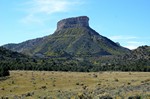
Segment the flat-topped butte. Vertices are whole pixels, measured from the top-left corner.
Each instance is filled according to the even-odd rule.
[[[63,19],[58,22],[57,25],[57,31],[68,28],[81,27],[89,27],[89,18],[86,16],[78,16],[80,17],[75,17]]]

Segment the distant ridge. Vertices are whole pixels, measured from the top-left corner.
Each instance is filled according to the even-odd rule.
[[[33,56],[44,57],[67,57],[65,56],[81,57],[90,56],[90,57],[94,56],[113,55],[119,55],[124,54],[130,52],[130,50],[121,46],[107,38],[101,35],[94,30],[89,26],[89,18],[86,16],[78,16],[80,17],[65,18],[67,19],[60,20],[57,24],[57,28],[55,32],[51,35],[40,38],[35,39],[27,41],[17,44],[8,44],[3,46],[6,48],[15,51],[23,53],[27,55]]]

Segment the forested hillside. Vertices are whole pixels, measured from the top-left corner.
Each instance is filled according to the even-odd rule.
[[[1,76],[6,76],[10,73],[8,73],[8,69],[11,70],[34,70],[57,71],[74,71],[81,72],[100,71],[142,71],[146,72],[150,71],[150,55],[149,51],[150,47],[146,46],[142,46],[135,50],[134,50],[129,54],[115,56],[113,55],[104,56],[96,57],[69,57],[41,58],[34,57],[34,58],[20,54],[19,53],[10,51],[3,48],[0,48],[0,54],[1,52],[0,59],[1,59],[0,64],[1,72]]]

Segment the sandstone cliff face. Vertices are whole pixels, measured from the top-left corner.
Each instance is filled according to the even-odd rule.
[[[79,16],[81,17],[76,17],[64,19],[59,21],[57,24],[57,30],[55,31],[57,31],[68,28],[81,27],[89,27],[89,18],[86,16]]]

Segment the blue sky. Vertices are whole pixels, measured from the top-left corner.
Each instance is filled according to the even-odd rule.
[[[1,45],[9,43],[18,43],[22,42],[26,40],[33,39],[39,37],[41,37],[52,34],[56,29],[56,25],[58,21],[64,18],[79,16],[85,15],[89,17],[90,19],[90,26],[94,29],[101,35],[105,36],[116,42],[118,42],[123,46],[132,49],[142,45],[150,45],[150,5],[150,0],[0,0],[0,34],[1,32],[0,41],[0,45]]]

